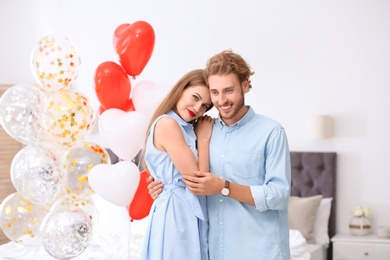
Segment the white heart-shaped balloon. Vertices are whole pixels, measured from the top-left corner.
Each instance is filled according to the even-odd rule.
[[[125,112],[119,109],[113,108],[105,111],[101,114],[98,122],[99,132],[110,149],[121,159],[131,161],[138,153],[144,144],[148,121],[143,113],[135,111]]]
[[[89,185],[99,196],[108,201],[119,206],[128,207],[130,204],[138,187],[140,179],[140,173],[138,167],[133,162],[127,161],[121,161],[113,165],[105,164],[99,164],[94,166],[91,170],[88,177]]]
[[[132,98],[134,106],[137,112],[142,112],[149,119],[151,118],[155,110],[162,101],[167,95],[173,86],[169,84],[157,84],[151,81],[147,80],[143,80],[135,84],[132,90]]]

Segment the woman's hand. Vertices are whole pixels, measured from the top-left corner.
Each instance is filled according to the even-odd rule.
[[[157,198],[162,191],[163,187],[163,184],[158,180],[154,180],[152,176],[150,176],[149,179],[150,182],[147,187],[150,195],[154,201]]]

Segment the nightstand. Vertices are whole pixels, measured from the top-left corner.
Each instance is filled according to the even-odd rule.
[[[333,244],[333,260],[358,260],[362,259],[367,260],[386,260],[390,259],[390,239],[377,238],[376,234],[369,235],[365,236],[355,236],[347,234],[336,234],[331,240]]]

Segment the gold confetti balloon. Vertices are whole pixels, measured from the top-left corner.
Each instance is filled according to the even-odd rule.
[[[46,98],[43,92],[36,86],[29,84],[19,84],[13,86],[5,91],[0,100],[0,115],[2,127],[14,139],[24,144],[31,144],[40,140],[44,133],[44,123],[42,115],[44,106],[46,101]]]
[[[71,40],[64,36],[58,35],[48,35],[38,41],[31,54],[31,70],[34,77],[42,89],[49,92],[54,92],[64,88],[69,88],[69,87],[77,77],[79,68],[81,63],[78,49]]]
[[[65,152],[64,159],[64,179],[63,186],[65,193],[74,198],[79,198],[84,196],[88,196],[94,193],[88,182],[88,175],[90,171],[95,165],[102,164],[111,164],[111,160],[107,151],[99,145],[91,142],[79,142],[72,146]]]
[[[0,207],[0,225],[4,233],[10,240],[24,245],[35,246],[41,245],[40,228],[43,220],[49,210],[46,205],[37,204],[25,198],[16,192],[10,195],[4,199]]]
[[[69,147],[84,138],[90,131],[95,121],[95,115],[92,107],[89,101],[89,99],[80,93],[72,89],[64,89],[53,93],[48,99],[44,111],[44,116],[45,128],[53,140],[57,143],[65,147]]]
[[[47,204],[53,201],[61,190],[61,186],[63,177],[62,172],[62,155],[59,150],[49,143],[40,143],[38,144],[28,145],[21,149],[14,157],[12,161],[10,170],[11,180],[15,188],[21,195],[38,204]]]
[[[87,247],[92,236],[92,219],[90,218],[90,214],[86,213],[82,208],[60,203],[55,207],[51,209],[44,219],[41,226],[41,233],[42,243],[45,249],[49,254],[58,259],[68,259],[73,258],[81,254]]]

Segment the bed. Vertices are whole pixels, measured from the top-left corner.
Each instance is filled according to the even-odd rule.
[[[328,260],[332,259],[330,239],[336,232],[336,211],[336,153],[332,152],[291,152],[292,178],[291,196],[289,204],[290,240],[291,256],[291,260]],[[120,250],[111,250],[103,249],[101,245],[101,241],[93,239],[87,249],[79,256],[72,259],[138,259],[139,249],[142,239],[142,227],[135,232],[136,229],[130,227],[129,220],[125,209],[113,207],[108,210],[111,217],[107,222],[111,229],[114,223],[119,230],[130,230],[130,243],[123,242],[121,246],[116,242],[122,237],[127,235],[108,233],[102,235],[107,239],[111,236]],[[14,242],[10,242],[0,246],[0,259],[54,259],[41,247],[29,247],[23,246]],[[118,254],[114,255],[113,251],[130,251],[131,256],[126,256]],[[113,215],[119,218],[115,221],[111,220]]]
[[[332,259],[332,246],[329,239],[336,233],[336,186],[337,156],[335,152],[291,152],[292,178],[291,195],[289,204],[290,243],[292,260],[299,259],[321,260]]]

